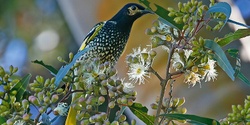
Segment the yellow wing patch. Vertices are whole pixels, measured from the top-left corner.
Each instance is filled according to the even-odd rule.
[[[101,22],[97,24],[92,28],[92,29],[87,35],[83,41],[83,42],[80,47],[79,50],[83,50],[89,43],[92,39],[93,40],[94,37],[99,33],[100,29],[104,26],[106,22]]]

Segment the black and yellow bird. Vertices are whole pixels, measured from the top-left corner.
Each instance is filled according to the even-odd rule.
[[[118,13],[109,20],[107,21],[101,22],[95,25],[85,38],[79,50],[80,51],[86,49],[84,48],[89,48],[89,50],[85,53],[81,59],[90,58],[99,58],[101,62],[105,62],[108,61],[112,64],[115,64],[124,50],[125,47],[127,43],[132,26],[134,21],[143,15],[149,13],[151,13],[151,11],[147,10],[142,6],[138,4],[134,3],[129,3],[124,6]],[[73,109],[74,108],[70,108],[66,122],[66,125],[75,125],[76,123],[76,119],[71,117],[75,117],[76,113]]]
[[[90,49],[85,55],[89,58],[96,57],[100,59],[102,63],[103,62],[107,61],[112,62],[116,62],[122,53],[125,47],[134,21],[143,15],[149,13],[151,13],[151,11],[147,10],[142,6],[134,3],[130,3],[126,5],[116,14],[116,15],[109,20],[107,21],[101,22],[95,25],[85,38],[79,50],[80,51],[86,48],[90,48]]]

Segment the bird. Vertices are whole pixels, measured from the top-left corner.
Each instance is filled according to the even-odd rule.
[[[123,52],[127,43],[134,21],[144,15],[153,12],[136,3],[128,3],[121,9],[110,19],[109,20],[98,23],[93,27],[84,39],[82,44],[79,49],[80,52],[88,47],[88,51],[78,59],[80,60],[84,60],[90,58],[97,58],[99,59],[101,63],[108,62],[109,62],[114,65],[116,63]],[[65,123],[67,125],[72,125],[76,124],[76,119],[71,117],[76,115],[76,110],[75,112],[73,108],[69,108],[68,116]]]
[[[124,6],[115,16],[113,16],[110,20],[101,22],[96,24],[87,35],[83,41],[82,45],[80,46],[79,51],[80,51],[86,48],[90,48],[90,50],[85,54],[87,58],[92,58],[96,57],[98,58],[103,62],[107,61],[115,63],[119,58],[122,53],[123,52],[128,40],[132,26],[134,21],[140,17],[148,13],[152,13],[151,11],[146,9],[142,6],[138,4],[134,3],[129,3]]]

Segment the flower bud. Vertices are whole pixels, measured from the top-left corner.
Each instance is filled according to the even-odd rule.
[[[12,90],[10,94],[12,95],[16,95],[17,93],[16,89],[15,91],[14,89],[13,92]]]
[[[107,95],[107,89],[103,87],[101,87],[100,90],[100,94],[103,95]]]
[[[11,64],[9,67],[9,72],[12,73],[13,72],[13,68],[14,68]]]
[[[177,12],[171,12],[169,13],[168,14],[169,17],[174,17],[176,13]]]
[[[2,78],[5,74],[5,71],[3,67],[0,66],[0,75]]]
[[[74,55],[71,51],[69,54],[69,59],[72,60],[74,56]]]
[[[122,122],[126,120],[126,116],[125,115],[121,115],[118,120],[120,122]]]
[[[84,115],[84,113],[80,112],[82,113],[78,113],[76,116],[76,119],[79,121],[83,119]]]
[[[29,96],[29,101],[34,104],[37,105],[39,105],[39,103],[38,99],[34,96]]]
[[[104,103],[105,101],[105,97],[104,96],[100,96],[98,99],[98,104],[100,105]]]
[[[87,105],[86,108],[87,110],[91,111],[92,109],[92,105]]]
[[[198,72],[198,70],[199,70],[197,66],[192,66],[191,70],[194,72]]]
[[[182,7],[183,9],[183,3],[182,2],[178,2],[178,7],[180,11],[181,9]]]
[[[42,100],[46,103],[49,103],[50,102],[50,98],[47,96]]]
[[[64,91],[63,88],[59,88],[55,91],[60,94]]]
[[[156,110],[158,106],[156,105],[158,104],[153,103],[149,106],[153,109]]]
[[[134,102],[133,99],[128,99],[127,104],[128,106],[132,106]]]
[[[15,73],[19,70],[17,69],[19,68],[15,67],[12,72],[13,73]]]
[[[54,102],[58,101],[59,97],[58,95],[54,94],[51,99],[51,103],[56,103]]]
[[[9,119],[6,121],[7,125],[13,125],[14,123],[14,119]]]
[[[127,104],[128,100],[124,95],[121,99],[121,103],[123,104]]]
[[[158,53],[154,50],[150,50],[149,55],[154,58],[157,54]]]
[[[118,121],[114,121],[110,124],[113,125],[119,125],[119,122]]]
[[[111,91],[113,90],[108,90],[109,96],[111,98],[115,97],[115,92]]]
[[[105,80],[106,79],[106,75],[104,74],[100,74],[99,77],[100,80]]]
[[[136,125],[136,120],[134,119],[131,120],[131,125]]]
[[[44,78],[41,76],[36,76],[36,80],[40,83],[44,83]]]
[[[28,121],[30,119],[30,115],[26,113],[26,115],[25,113],[22,117],[24,121]]]
[[[115,83],[113,79],[108,79],[108,81],[107,81],[111,86],[115,86]]]
[[[112,101],[108,103],[108,107],[112,109],[115,107],[115,103],[116,102]]]
[[[154,25],[153,27],[151,27],[150,31],[152,32],[150,33],[154,33],[158,30],[157,29]]]
[[[39,113],[41,113],[41,114],[45,112],[46,109],[44,107],[40,107],[39,109]]]
[[[183,21],[182,17],[175,17],[174,20],[177,24],[179,24],[183,23]]]
[[[39,100],[43,100],[44,97],[43,92],[39,92],[37,95],[37,96]]]
[[[26,109],[29,107],[29,103],[28,100],[24,99],[23,101],[22,99],[22,106],[25,110]]]
[[[89,124],[89,120],[82,120],[80,124],[81,125],[88,125]]]

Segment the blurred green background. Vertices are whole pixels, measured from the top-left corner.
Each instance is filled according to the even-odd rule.
[[[49,0],[0,0],[0,65],[7,69],[10,64],[19,68],[18,75],[23,76],[28,73],[32,73],[33,78],[37,75],[41,75],[48,78],[53,76],[45,69],[37,64],[30,63],[34,60],[42,60],[47,64],[49,64],[58,69],[63,65],[57,59],[58,55],[68,60],[68,52],[76,53],[81,43],[85,36],[95,24],[101,21],[107,20],[113,16],[119,9],[127,3],[132,2],[139,2],[135,0]],[[183,77],[179,78],[174,84],[174,88],[173,97],[185,97],[186,101],[184,106],[188,109],[188,113],[208,117],[219,119],[224,118],[231,109],[231,104],[243,104],[243,101],[247,94],[250,94],[250,87],[238,80],[232,82],[223,71],[219,70],[219,75],[216,81],[207,83],[203,83],[194,87],[189,88],[188,85],[183,83]],[[146,15],[136,21],[132,29],[128,44],[124,53],[120,58],[116,66],[118,70],[118,76],[122,78],[127,77],[126,72],[128,70],[125,61],[126,55],[132,51],[132,49],[140,46],[145,47],[150,44],[150,37],[144,33],[146,29],[151,27],[152,22],[157,19],[157,15]],[[135,86],[138,93],[138,97],[136,101],[143,103],[149,108],[149,106],[159,94],[160,90],[159,82],[155,76],[151,75],[151,79],[147,79],[146,85]],[[155,62],[153,66],[161,75],[165,75],[166,53],[160,48],[155,49],[158,54]],[[227,26],[220,32],[207,32],[202,31],[200,35],[206,38],[222,37],[233,30]],[[177,7],[178,0],[160,0],[154,2],[166,8],[170,6]],[[242,72],[250,79],[250,73],[247,72],[250,68],[248,59],[243,59],[242,68]],[[240,7],[246,5],[250,5],[249,1],[243,4],[237,0],[224,0],[232,5]],[[242,45],[240,41],[235,41],[225,48],[236,48],[241,49]],[[249,22],[249,10],[246,9],[240,13],[247,23]],[[208,0],[203,1],[208,5]],[[150,114],[154,113],[151,109]],[[231,60],[233,65],[234,60]],[[246,55],[247,53],[242,54]]]

